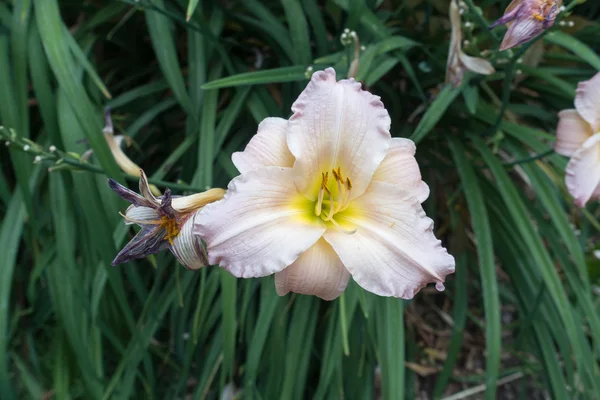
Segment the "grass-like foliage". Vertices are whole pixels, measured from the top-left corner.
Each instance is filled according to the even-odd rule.
[[[460,87],[444,86],[449,39],[448,0],[245,0],[241,1],[157,0],[86,1],[18,0],[0,3],[0,123],[4,140],[0,153],[0,399],[252,399],[400,399],[453,397],[591,399],[600,393],[600,316],[598,290],[600,263],[593,253],[600,228],[597,203],[591,201],[585,210],[575,206],[564,185],[567,159],[553,152],[558,111],[573,107],[576,85],[600,70],[600,3],[595,0],[567,0],[554,26],[524,47],[498,52],[505,28],[487,29],[509,4],[508,0],[465,0],[463,16],[464,52],[490,60],[497,71],[488,76],[466,73]],[[291,106],[313,71],[333,66],[343,78],[355,56],[354,44],[339,41],[345,28],[356,32],[362,47],[356,77],[371,92],[381,97],[392,118],[392,136],[409,137],[417,143],[417,158],[432,193],[423,207],[436,224],[436,233],[456,259],[456,273],[448,277],[444,293],[428,287],[410,301],[376,297],[352,282],[341,298],[329,303],[304,295],[276,296],[272,277],[238,280],[216,266],[188,272],[167,252],[116,267],[109,266],[116,253],[134,234],[117,213],[127,206],[108,188],[107,177],[136,186],[118,167],[102,134],[104,107],[111,107],[116,134],[129,135],[132,145],[125,150],[159,188],[170,187],[175,195],[224,186],[237,174],[230,155],[244,147],[264,117],[289,117]]]

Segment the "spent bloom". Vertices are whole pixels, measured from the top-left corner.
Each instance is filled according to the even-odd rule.
[[[261,122],[255,135],[244,150],[233,155],[231,160],[242,174],[232,180],[223,200],[205,206],[196,219],[194,231],[206,241],[209,263],[218,264],[237,277],[259,277],[275,274],[276,291],[281,295],[291,292],[315,295],[327,300],[336,299],[345,289],[351,275],[361,287],[378,295],[410,298],[429,282],[435,282],[441,291],[445,277],[454,271],[455,261],[433,234],[433,221],[426,216],[421,204],[429,196],[429,188],[422,180],[414,155],[416,146],[409,139],[391,138],[389,114],[379,98],[361,89],[361,85],[352,79],[337,81],[335,71],[331,68],[313,74],[311,81],[292,106],[293,114],[290,119],[268,118]]]
[[[574,198],[576,205],[584,208],[589,199],[600,199],[600,73],[597,73],[591,80],[580,82],[577,89],[575,101],[575,109],[562,110],[559,114],[559,122],[557,128],[557,138],[554,148],[557,153],[571,158],[566,169],[566,185],[569,192]]]
[[[490,29],[500,25],[506,24],[508,28],[500,47],[500,50],[505,50],[520,45],[533,39],[542,33],[543,31],[552,27],[559,12],[562,4],[562,0],[513,0],[505,11],[504,15],[490,26]]]
[[[140,177],[141,168],[126,155],[121,148],[122,143],[128,139],[122,135],[114,135],[114,131],[110,108],[106,108],[104,113],[105,125],[103,132],[105,139],[114,158],[117,164],[126,174],[138,177]],[[154,185],[150,184],[149,186],[152,193],[158,195],[160,192],[158,188]]]
[[[487,75],[494,73],[495,70],[488,60],[480,58],[468,56],[462,49],[463,41],[463,37],[461,25],[461,15],[456,0],[451,0],[449,12],[451,26],[451,36],[446,73],[446,83],[450,83],[457,88],[462,81],[465,69],[476,73]]]
[[[109,178],[109,186],[122,198],[131,203],[123,217],[126,224],[137,224],[141,229],[137,234],[118,254],[111,264],[115,265],[144,257],[169,248],[182,265],[189,269],[198,269],[206,265],[206,254],[200,238],[192,234],[193,224],[199,210],[208,203],[221,199],[225,191],[221,189],[211,189],[205,192],[187,196],[176,197],[171,195],[170,189],[166,189],[164,195],[157,198],[151,192],[145,173],[140,169],[140,176],[139,187],[141,195],[134,192]]]

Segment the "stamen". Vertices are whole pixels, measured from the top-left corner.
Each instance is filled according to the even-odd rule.
[[[315,212],[316,216],[320,216],[322,211],[323,197],[325,192],[322,187],[319,191],[318,198],[318,200],[315,206]]]
[[[334,226],[342,232],[346,234],[351,235],[357,232],[357,229],[349,230],[346,229],[341,227],[334,219],[329,220],[332,222]]]
[[[331,193],[327,185],[328,185],[328,172],[324,172],[323,174],[322,172],[322,184],[321,186],[323,190],[324,190],[330,195]]]
[[[533,17],[536,19],[540,21],[545,21],[546,19],[543,15],[536,13],[535,14],[534,12]]]
[[[335,204],[334,203],[335,208],[334,212],[337,213],[340,209],[342,206],[342,189],[341,180],[338,180],[337,183],[338,191],[337,198]]]
[[[336,206],[335,199],[334,201],[333,197],[329,191],[328,195],[329,194],[330,203],[329,212],[327,218],[324,220],[327,221],[332,220],[334,214],[335,214],[334,210]]]

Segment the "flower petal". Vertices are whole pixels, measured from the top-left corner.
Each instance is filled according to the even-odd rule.
[[[416,146],[412,140],[404,138],[393,138],[390,148],[386,156],[374,174],[372,180],[397,185],[415,197],[421,202],[425,201],[429,195],[429,188],[426,183],[422,181],[419,167],[415,158]]]
[[[490,30],[499,25],[507,24],[511,22],[516,19],[520,12],[523,6],[522,0],[513,0],[506,9],[502,17],[490,25]]]
[[[575,106],[581,117],[590,124],[594,133],[598,133],[600,129],[600,73],[597,73],[593,78],[587,81],[579,82],[576,94],[575,102]]]
[[[290,292],[317,296],[325,300],[329,301],[339,297],[346,287],[350,278],[350,274],[346,269],[331,245],[321,238],[307,250],[292,264],[280,272],[275,273],[275,282],[277,293],[282,296]]]
[[[257,133],[252,138],[246,147],[243,152],[237,152],[232,154],[232,161],[241,174],[255,169],[266,166],[292,167],[295,159],[287,147],[286,136],[288,125],[288,121],[284,119],[271,117],[265,119],[259,124]]]
[[[141,169],[140,170],[139,191],[142,196],[151,202],[157,205],[161,204],[160,203],[158,199],[154,196],[149,185],[145,172]],[[166,196],[166,191],[165,194]]]
[[[135,192],[125,187],[112,179],[108,179],[109,186],[118,196],[132,204],[136,206],[154,207],[154,204]]]
[[[450,3],[449,14],[451,25],[451,36],[448,56],[446,68],[446,75],[445,82],[453,84],[454,87],[458,87],[463,79],[464,72],[460,63],[460,55],[462,52],[462,33],[461,18],[458,6],[456,0],[452,0]]]
[[[143,225],[142,228],[130,242],[120,251],[112,262],[113,266],[136,259],[143,258],[151,254],[154,254],[168,248],[169,242],[165,240],[166,231],[156,225]]]
[[[574,198],[577,205],[583,208],[592,197],[597,188],[600,183],[600,133],[597,133],[585,141],[581,148],[575,153],[569,162],[566,169],[566,185],[569,192]]]
[[[265,167],[242,174],[230,182],[227,193],[222,200],[205,206],[196,219],[194,233],[200,235],[207,244],[209,260],[211,264],[218,264],[237,277],[257,277],[269,275],[282,270],[291,264],[321,237],[325,229],[324,223],[313,214],[311,207],[307,207],[307,201],[296,189],[291,168],[271,167]]]
[[[494,68],[488,60],[481,58],[473,57],[466,55],[462,50],[459,54],[461,63],[463,64],[465,68],[473,72],[480,74],[487,75],[491,74],[495,72]]]
[[[330,229],[323,236],[332,246],[356,282],[365,289],[379,295],[410,299],[423,287],[430,282],[442,283],[447,275],[454,272],[455,264],[454,259],[434,236],[432,220],[426,216],[418,200],[398,187],[386,183],[372,182],[365,194],[352,203],[348,212],[340,213],[339,222],[344,227],[354,226],[357,230],[353,235]]]
[[[178,213],[184,213],[193,212],[198,210],[207,204],[217,201],[223,198],[226,190],[219,188],[213,188],[200,193],[196,193],[188,196],[172,197],[172,208]]]
[[[559,122],[556,131],[556,140],[554,148],[557,153],[565,156],[570,157],[579,149],[588,138],[592,136],[593,132],[590,125],[582,118],[577,111],[573,109],[564,110],[559,113]]]
[[[160,220],[161,217],[157,210],[149,207],[131,205],[127,209],[125,215],[125,224],[130,225],[136,222],[133,221],[148,222]],[[130,222],[128,219],[132,220]]]
[[[180,233],[173,239],[173,245],[169,247],[171,251],[182,265],[191,270],[195,270],[208,265],[207,255],[200,237],[193,234],[193,228],[196,217],[199,213],[199,211],[192,215],[185,221],[181,227]]]
[[[296,159],[293,169],[297,188],[308,198],[315,201],[321,181],[321,173],[340,167],[342,174],[352,181],[352,198],[362,194],[368,185],[374,172],[385,156],[390,144],[390,117],[380,98],[360,89],[361,85],[352,79],[336,82],[335,72],[331,67],[323,71],[314,73],[309,84],[292,106],[293,115],[290,119],[287,140],[288,147]]]
[[[508,29],[500,46],[500,50],[506,50],[517,46],[527,42],[536,37],[544,31],[544,23],[528,14],[523,13],[524,15],[518,17]]]

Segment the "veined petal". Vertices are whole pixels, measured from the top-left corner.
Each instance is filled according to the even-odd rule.
[[[110,188],[120,197],[136,206],[152,207],[156,206],[154,204],[145,198],[131,190],[125,187],[112,179],[108,179],[108,183]]]
[[[169,247],[171,251],[182,265],[191,270],[195,270],[208,265],[207,256],[200,237],[193,234],[193,230],[195,219],[199,212],[198,210],[197,212],[188,217],[188,219],[184,222],[178,235],[173,240],[173,245]]]
[[[559,122],[556,131],[556,140],[554,148],[557,153],[565,156],[570,157],[581,147],[586,140],[592,136],[593,132],[590,125],[581,117],[577,111],[573,109],[564,110],[559,113]]]
[[[161,217],[157,210],[149,207],[131,205],[127,209],[125,215],[125,224],[130,225],[136,222],[132,222],[134,221],[147,222],[160,220]],[[133,221],[129,221],[128,219],[133,220]]]
[[[201,236],[207,244],[209,260],[210,264],[218,264],[236,276],[244,278],[266,276],[282,270],[291,264],[321,237],[325,229],[324,223],[312,215],[312,211],[301,194],[296,189],[291,168],[273,167],[264,167],[241,175],[231,181],[226,195],[222,200],[205,206],[196,218],[194,233]]]
[[[290,292],[317,296],[325,300],[329,301],[339,297],[346,287],[350,278],[350,274],[346,269],[331,245],[321,238],[307,250],[299,256],[295,262],[280,272],[275,273],[275,282],[277,293],[282,296]]]
[[[360,89],[361,85],[352,79],[336,82],[335,72],[331,67],[323,71],[314,73],[309,84],[292,106],[293,114],[289,121],[289,130],[287,136],[288,147],[296,159],[293,167],[295,181],[298,188],[310,200],[316,200],[322,172],[328,172],[335,168],[341,168],[343,175],[352,179],[352,198],[362,194],[368,185],[374,172],[385,156],[390,144],[390,117],[380,98]]]
[[[587,81],[579,82],[576,94],[575,103],[576,109],[583,118],[586,121],[590,124],[594,133],[598,133],[600,130],[600,73],[597,73],[593,78]]]
[[[288,123],[286,119],[270,117],[265,119],[259,124],[257,133],[252,138],[246,147],[243,152],[237,152],[232,154],[232,161],[241,174],[265,166],[293,167],[294,157],[287,147],[286,138]]]
[[[139,186],[140,194],[154,204],[159,205],[160,201],[156,198],[152,192],[147,179],[145,172],[141,169],[140,170],[140,175]]]
[[[429,195],[429,188],[426,183],[422,181],[420,170],[414,155],[416,151],[416,146],[412,140],[404,138],[393,138],[388,153],[374,174],[372,180],[376,181],[389,183],[398,186],[415,197],[421,202],[425,201]]]
[[[464,67],[473,72],[480,74],[487,75],[491,74],[495,72],[494,68],[488,60],[481,58],[473,57],[466,55],[462,50],[459,54],[461,63],[465,66]]]
[[[544,31],[544,26],[543,22],[534,18],[530,15],[519,16],[519,17],[509,28],[505,35],[500,47],[501,51],[520,45],[533,39]]]
[[[219,200],[223,198],[226,190],[219,188],[213,188],[203,192],[190,195],[172,198],[172,208],[178,213],[186,213],[195,211],[208,204]]]
[[[574,198],[577,205],[583,208],[592,197],[597,188],[600,183],[600,133],[597,133],[585,141],[581,148],[575,153],[569,162],[566,169],[566,185],[569,192]]]
[[[130,242],[120,251],[112,262],[113,266],[130,261],[134,259],[143,258],[151,254],[154,254],[168,248],[169,242],[165,240],[166,231],[163,229],[155,225],[142,225],[142,228]]]
[[[418,200],[406,192],[396,186],[379,182],[372,182],[365,194],[353,202],[348,214],[340,213],[339,222],[345,226],[354,226],[358,230],[351,235],[335,230],[328,230],[324,237],[332,246],[356,282],[365,289],[379,295],[411,299],[422,287],[431,282],[442,283],[447,275],[454,272],[455,264],[454,259],[434,236],[433,229],[433,221],[426,216]]]

